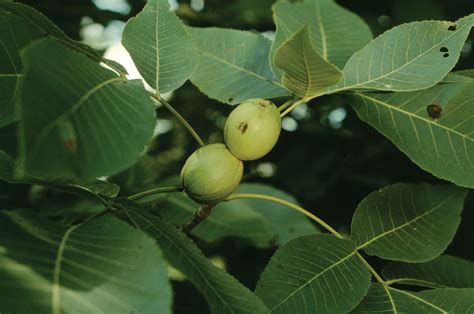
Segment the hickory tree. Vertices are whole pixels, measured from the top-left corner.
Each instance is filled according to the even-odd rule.
[[[104,57],[92,48],[69,37],[37,10],[17,2],[0,2],[0,128],[15,130],[0,138],[0,170],[2,203],[0,207],[0,313],[172,313],[174,280],[187,280],[199,290],[212,313],[399,313],[472,313],[474,302],[474,262],[443,254],[457,231],[468,190],[474,186],[474,70],[452,71],[474,24],[474,13],[453,21],[417,21],[396,26],[375,38],[364,20],[331,0],[278,1],[272,6],[276,32],[270,39],[258,32],[219,28],[188,27],[171,11],[167,0],[149,0],[140,13],[127,22],[121,39],[144,81],[128,79],[123,65]],[[301,105],[318,106],[319,97],[341,93],[358,116],[386,137],[418,167],[440,179],[433,183],[394,183],[368,194],[354,210],[350,229],[341,231],[320,218],[317,211],[303,208],[293,197],[269,185],[247,183],[247,163],[262,158],[278,145],[283,118]],[[196,151],[182,159],[182,171],[167,179],[157,178],[143,184],[154,173],[142,162],[159,136],[154,131],[160,114],[167,108],[196,141]],[[211,261],[200,249],[225,238],[239,238],[255,248],[278,248],[261,272],[256,287],[248,287]],[[232,108],[223,127],[220,142],[204,140],[177,109],[169,95],[189,81],[210,98]],[[326,147],[314,147],[314,160]],[[343,199],[345,190],[337,193]]]

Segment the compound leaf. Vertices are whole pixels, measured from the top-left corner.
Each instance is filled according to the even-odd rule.
[[[233,277],[215,266],[207,259],[194,243],[175,227],[156,216],[138,208],[134,204],[123,203],[124,211],[117,213],[118,217],[126,221],[138,229],[142,230],[155,239],[163,250],[163,253],[168,262],[184,274],[193,283],[206,299],[208,303],[212,313],[268,313],[268,310],[259,298],[258,298],[249,290],[241,284]]]
[[[19,168],[20,179],[25,173],[29,176],[68,177],[76,178],[82,181],[88,181],[101,176],[113,174],[134,163],[151,137],[156,123],[153,103],[140,81],[129,81],[116,75],[83,55],[61,45],[50,39],[43,39],[33,44],[24,52],[23,57],[27,65],[21,96],[22,116],[22,128],[20,141],[22,152],[20,160],[24,163],[25,169]]]
[[[192,231],[193,235],[207,242],[214,242],[229,237],[236,237],[245,240],[258,247],[266,247],[280,245],[295,237],[318,232],[313,224],[304,216],[285,206],[260,200],[248,199],[237,199],[229,202],[223,202],[214,207],[210,216]],[[169,221],[177,225],[182,225],[191,219],[199,206],[185,195],[173,193],[154,203],[154,212]],[[289,195],[272,187],[261,184],[242,184],[237,188],[236,193],[257,193],[269,195],[283,199],[293,203],[298,203],[295,199]]]
[[[29,211],[0,211],[0,290],[0,308],[2,312],[15,313],[81,313],[85,311],[93,313],[129,313],[133,312],[154,313],[171,313],[171,289],[168,281],[165,262],[157,245],[143,233],[132,228],[114,217],[104,216],[76,225],[65,226],[51,222]]]
[[[474,262],[457,257],[448,255],[443,255],[431,261],[424,263],[418,263],[414,264],[410,263],[391,262],[383,269],[383,276],[392,283],[412,285],[422,286],[432,288],[474,288]]]
[[[340,239],[333,236],[320,234],[304,236],[291,240],[277,250],[266,267],[257,285],[256,293],[270,309],[272,313],[341,313],[350,311],[359,303],[364,296],[370,284],[370,276],[368,270],[356,256],[355,246],[350,240]]]
[[[291,4],[285,1],[278,2],[273,6],[274,18],[277,30],[274,41],[271,48],[270,57],[273,61],[277,50],[291,37],[306,25],[308,25],[312,43],[315,49],[324,61],[333,64],[341,70],[349,58],[357,51],[364,47],[372,38],[372,34],[368,26],[360,17],[340,6],[334,0],[307,0]]]
[[[358,206],[353,217],[351,239],[355,242],[359,249],[363,249],[368,254],[391,260],[410,262],[423,262],[433,259],[441,254],[452,240],[460,222],[460,217],[467,191],[453,185],[440,186],[428,184],[394,184],[368,195]]]
[[[27,23],[21,18],[0,8],[0,91],[0,127],[4,126],[16,120],[15,111],[15,102],[20,89],[21,81],[23,77],[23,65],[20,54],[20,50],[42,34],[38,31],[29,27]]]
[[[467,187],[474,187],[474,107],[471,103],[474,99],[474,81],[457,83],[440,84],[429,89],[413,92],[384,94],[380,93],[356,93],[355,102],[351,104],[360,118],[374,127],[389,139],[414,162],[422,168],[443,179],[449,180],[459,185]]]
[[[395,27],[379,36],[362,49],[353,55],[344,67],[341,82],[331,89],[335,91],[353,89],[366,89],[392,91],[411,91],[423,89],[430,87],[441,81],[456,64],[465,41],[474,23],[474,13],[455,22],[443,21],[425,21],[408,23]]]
[[[147,2],[143,10],[135,17],[129,20],[124,30],[122,42],[125,47],[129,52],[138,69],[148,84],[161,94],[173,91],[182,85],[194,71],[198,62],[198,57],[195,51],[196,48],[190,35],[185,27],[172,11],[170,11],[168,0],[152,0]]]
[[[370,288],[368,293],[365,298],[352,313],[409,313],[416,313],[424,314],[441,313],[445,314],[450,313],[469,313],[472,309],[472,304],[474,304],[474,289],[436,289],[424,291],[416,293],[400,290],[377,283],[373,283]]]
[[[24,23],[28,28],[30,33],[41,33],[41,35],[56,40],[69,47],[86,55],[93,60],[97,62],[103,62],[113,69],[117,72],[123,74],[127,74],[127,72],[123,66],[114,61],[103,58],[102,55],[90,47],[84,44],[74,40],[69,37],[50,20],[40,12],[33,8],[20,2],[0,1],[0,8],[22,18]]]
[[[289,91],[281,84],[277,80],[271,68],[268,56],[271,43],[268,39],[259,34],[229,29],[209,28],[189,28],[192,35],[197,45],[200,61],[197,69],[191,77],[191,81],[204,93],[210,97],[224,103],[234,105],[251,98],[272,98],[290,95]]]
[[[275,65],[285,72],[282,78],[283,84],[297,96],[305,100],[309,100],[323,93],[326,88],[335,84],[339,81],[341,74],[337,68],[323,59],[315,49],[312,44],[308,26],[303,29],[285,41],[275,54],[274,61]]]

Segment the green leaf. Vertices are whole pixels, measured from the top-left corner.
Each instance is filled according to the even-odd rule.
[[[17,2],[12,2],[0,1],[0,8],[22,18],[24,23],[28,28],[31,34],[39,32],[43,35],[58,41],[86,55],[93,60],[97,62],[103,62],[119,73],[127,74],[127,72],[123,66],[114,61],[105,59],[96,51],[87,45],[71,39],[50,20],[44,15],[33,8],[24,4]]]
[[[31,41],[40,36],[39,32],[28,27],[24,20],[4,10],[0,9],[0,61],[0,90],[2,91],[0,94],[0,127],[6,125],[15,121],[15,101],[20,88],[20,83],[23,76],[23,66],[20,54],[20,49],[28,45]]]
[[[458,72],[450,72],[443,80],[441,83],[471,83],[473,82],[473,78],[471,78],[465,75],[458,74]]]
[[[422,168],[443,179],[449,180],[461,186],[474,187],[474,107],[471,103],[474,99],[474,82],[463,83],[441,84],[426,90],[416,92],[383,94],[375,93],[360,93],[355,95],[355,101],[352,105],[360,118],[374,127],[389,139],[414,162]],[[439,106],[441,110],[439,118],[435,115],[430,117],[428,106],[434,104]]]
[[[474,302],[474,289],[435,289],[416,293],[400,290],[377,283],[373,283],[370,288],[366,297],[362,302],[352,313],[415,313],[420,314],[424,313],[428,314],[439,313],[470,313]]]
[[[425,263],[410,264],[412,263],[391,262],[383,269],[383,276],[392,283],[412,285],[434,288],[474,288],[474,262],[457,257],[447,255],[443,255],[433,260]]]
[[[154,313],[171,313],[171,290],[168,282],[165,262],[159,249],[154,242],[145,235],[113,217],[105,216],[68,227],[47,221],[28,211],[1,211],[0,216],[0,285],[0,310],[9,313],[129,313],[133,312]]]
[[[356,306],[364,296],[370,284],[370,276],[368,271],[357,257],[354,244],[349,240],[337,238],[331,235],[321,235],[304,236],[291,240],[280,248],[273,256],[264,271],[257,285],[256,293],[270,309],[272,313],[340,313],[347,312]]]
[[[332,0],[306,0],[302,3],[298,2],[293,4],[283,1],[277,2],[273,8],[275,24],[277,29],[274,42],[271,48],[270,58],[273,60],[277,50],[291,37],[300,30],[305,25],[309,25],[312,44],[323,60],[334,65],[339,68],[343,68],[348,59],[357,51],[366,45],[372,38],[372,34],[368,26],[360,17],[340,6]]]
[[[213,208],[211,215],[197,227],[193,229],[192,234],[201,239],[207,242],[215,242],[227,237],[235,237],[243,239],[258,247],[265,247],[272,246],[275,240],[275,236],[270,229],[269,223],[265,220],[263,216],[256,212],[246,204],[236,204],[232,202],[219,203],[220,204]],[[182,225],[192,218],[200,205],[191,200],[188,196],[174,193],[169,195],[162,202],[157,202],[154,206],[154,212],[169,221],[176,225]]]
[[[0,179],[2,179],[6,181],[13,177],[14,171],[14,162],[12,158],[6,153],[4,151],[0,150]]]
[[[326,88],[335,84],[339,81],[341,74],[337,68],[323,59],[315,49],[312,44],[308,26],[306,26],[282,44],[275,54],[274,61],[275,65],[284,71],[285,73],[282,79],[283,84],[296,95],[305,100],[309,100],[323,93]]]
[[[209,28],[189,28],[190,32],[196,43],[200,61],[197,69],[191,77],[191,81],[204,93],[210,97],[224,103],[234,105],[251,98],[272,98],[290,95],[287,89],[278,82],[271,68],[268,56],[271,42],[260,34],[229,29]]]
[[[474,299],[474,289],[435,289],[431,290],[428,290],[416,293],[417,296],[423,299],[427,302],[441,309],[446,313],[471,313],[473,309]]]
[[[195,50],[196,48],[188,31],[172,11],[170,11],[168,0],[150,0],[143,9],[136,17],[129,20],[123,32],[122,43],[129,52],[138,69],[148,84],[161,94],[173,91],[182,85],[194,71],[198,62],[198,57]]]
[[[97,197],[104,196],[110,198],[116,197],[118,195],[120,188],[118,185],[102,180],[94,180],[87,183],[82,183],[70,178],[66,178],[56,177],[56,178],[28,176],[17,178],[15,176],[14,160],[7,154],[0,150],[0,179],[10,183],[16,183],[38,185],[46,186],[52,188],[81,196],[92,196]]]
[[[75,177],[84,182],[97,177],[116,173],[134,163],[151,137],[155,126],[155,119],[153,102],[140,81],[129,81],[100,66],[92,60],[49,39],[45,39],[35,43],[23,53],[27,64],[27,69],[21,95],[22,115],[22,128],[20,141],[27,174],[32,176],[65,177]]]
[[[451,72],[454,74],[463,76],[467,77],[472,78],[474,79],[474,69],[465,69],[467,70],[462,70],[454,72]]]
[[[212,313],[259,313],[266,314],[268,310],[259,298],[258,298],[249,290],[241,284],[234,278],[212,264],[202,253],[191,240],[173,226],[158,217],[144,211],[131,204],[125,204],[121,205],[125,207],[123,211],[115,214],[120,218],[126,221],[145,232],[150,236],[155,239],[163,251],[163,253],[168,262],[184,274],[197,288],[203,295],[207,301]]]
[[[246,199],[238,199],[228,202],[223,202],[214,207],[210,216],[192,231],[193,235],[207,242],[214,242],[227,237],[237,237],[245,240],[258,247],[266,247],[280,245],[295,237],[308,234],[316,233],[317,229],[306,217],[285,206],[262,200]],[[177,225],[182,225],[191,219],[199,206],[185,195],[173,193],[155,204],[155,213]],[[298,203],[293,197],[281,191],[266,185],[258,184],[242,184],[237,188],[236,193],[255,193],[271,195],[294,203]]]
[[[452,240],[460,222],[460,214],[463,208],[464,200],[467,194],[467,190],[451,185],[440,186],[427,184],[394,184],[368,195],[358,206],[353,217],[351,239],[356,243],[358,250],[363,249],[367,254],[377,256],[386,259],[410,262],[423,262],[433,259],[441,254],[447,247]]]
[[[378,37],[352,56],[343,69],[343,77],[340,83],[334,87],[331,91],[357,89],[367,89],[393,91],[411,91],[423,89],[430,87],[441,81],[455,65],[459,58],[461,50],[474,22],[474,13],[455,22],[443,21],[427,21],[407,23],[393,28]]]
[[[10,183],[16,183],[38,185],[45,186],[65,192],[81,196],[92,198],[96,200],[104,201],[101,197],[111,198],[116,197],[120,191],[120,187],[118,185],[102,180],[94,180],[87,183],[79,182],[76,180],[69,178],[62,178],[58,177],[54,178],[26,176],[19,178],[15,177],[15,168],[13,159],[6,153],[0,150],[0,179]]]
[[[424,313],[439,313],[434,307],[427,304],[421,299],[409,292],[392,288],[378,283],[372,283],[366,296],[362,302],[350,313],[381,313],[415,313],[419,314]]]

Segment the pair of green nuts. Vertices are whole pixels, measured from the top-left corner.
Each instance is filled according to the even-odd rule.
[[[225,124],[224,131],[225,144],[210,144],[196,150],[187,160],[181,171],[181,182],[187,194],[195,201],[202,204],[215,204],[229,196],[240,183],[243,173],[243,161],[254,160],[261,158],[269,152],[277,142],[281,128],[281,119],[279,110],[272,102],[262,99],[250,99],[237,106],[230,114]]]

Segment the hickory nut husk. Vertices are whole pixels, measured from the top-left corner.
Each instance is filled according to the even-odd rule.
[[[229,150],[240,160],[255,160],[260,158],[267,154],[275,145],[279,137],[281,129],[281,119],[279,110],[272,102],[262,99],[250,99],[240,104],[232,111],[227,120],[224,129],[224,134],[225,142]]]
[[[181,171],[181,181],[184,188],[189,197],[201,204],[214,204],[224,199],[232,193],[239,184],[242,178],[243,172],[243,165],[242,161],[238,159],[228,150],[224,144],[211,144],[202,147],[195,151],[187,160]]]

